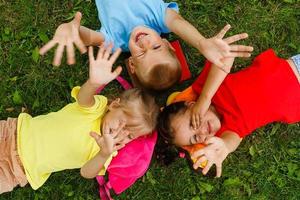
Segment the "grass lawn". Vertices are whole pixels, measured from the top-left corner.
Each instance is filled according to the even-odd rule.
[[[58,0],[0,0],[0,118],[15,117],[23,110],[34,116],[58,110],[71,101],[70,91],[73,86],[82,84],[87,77],[87,55],[77,55],[77,63],[73,66],[68,66],[64,63],[60,68],[55,68],[51,65],[53,54],[53,50],[44,57],[39,57],[38,48],[52,37],[56,28],[60,23],[69,21],[77,10],[83,13],[82,24],[96,30],[100,25],[98,21],[95,3],[91,0],[72,0],[68,1]],[[194,200],[211,199],[300,199],[300,124],[284,125],[276,123],[257,130],[243,141],[238,150],[229,156],[223,165],[223,175],[220,179],[213,178],[213,173],[205,177],[199,173],[192,171],[185,159],[178,158],[172,163],[166,166],[160,161],[154,158],[148,171],[135,185],[115,199],[141,199],[145,200],[164,199],[190,199]],[[272,48],[282,57],[287,57],[300,52],[300,0],[292,0],[177,0],[182,15],[194,25],[207,37],[214,35],[227,23],[232,24],[232,29],[227,35],[231,35],[241,32],[247,32],[250,38],[242,43],[255,46],[254,57],[265,49]],[[15,189],[13,192],[0,195],[0,200],[13,199],[49,199],[53,200],[72,199],[84,200],[98,198],[97,183],[93,180],[86,180],[80,177],[79,170],[69,170],[64,172],[54,173],[44,185],[37,191],[32,190],[30,186]],[[205,59],[194,49],[182,42],[183,48],[193,73],[193,78],[172,90],[178,90],[183,89],[193,81],[202,68]],[[115,82],[105,89],[104,94],[111,97],[122,90]],[[241,69],[251,63],[251,59],[237,59],[235,70]],[[164,102],[167,94],[160,98],[160,102]],[[172,40],[177,36],[171,35]],[[122,57],[118,62],[122,64]]]

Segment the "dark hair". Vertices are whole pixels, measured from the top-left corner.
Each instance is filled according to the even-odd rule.
[[[174,131],[171,126],[171,118],[177,114],[181,113],[187,110],[187,107],[184,101],[180,102],[177,102],[165,107],[158,117],[157,130],[161,137],[167,141],[168,143],[172,144],[174,139]]]
[[[157,131],[161,137],[159,137],[156,146],[155,151],[157,159],[159,162],[165,165],[168,165],[175,161],[178,157],[178,153],[182,150],[178,150],[178,148],[173,144],[174,136],[174,129],[173,131],[170,125],[171,125],[171,121],[174,116],[183,112],[186,111],[187,107],[184,101],[171,104],[170,105],[165,107],[158,117]]]

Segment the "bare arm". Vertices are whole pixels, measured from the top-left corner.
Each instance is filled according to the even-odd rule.
[[[101,149],[96,155],[95,157],[90,160],[81,168],[80,173],[82,177],[89,179],[96,177],[100,171],[104,166],[105,162],[106,162],[110,155],[105,155],[101,154]]]
[[[103,43],[105,39],[102,33],[98,32],[95,31],[86,27],[80,25],[79,32],[80,37],[85,45],[86,46],[99,46]]]
[[[250,57],[250,52],[254,51],[251,46],[237,45],[233,45],[234,42],[247,38],[248,34],[244,33],[235,35],[228,38],[223,39],[225,35],[230,28],[230,25],[226,25],[217,35],[211,38],[207,38],[203,37],[197,29],[176,12],[171,9],[167,9],[166,13],[166,17],[165,21],[168,28],[177,35],[185,41],[194,47],[210,61],[216,65],[220,67],[224,67],[224,63],[223,63],[222,59],[226,57]],[[232,42],[227,42],[229,38]],[[239,54],[235,54],[238,50]]]
[[[77,96],[77,101],[80,106],[85,107],[89,107],[93,106],[95,102],[94,97],[95,94],[97,89],[100,87],[101,87],[101,85],[97,86],[98,85],[93,85],[88,79],[81,87]]]
[[[223,67],[215,64],[212,64],[210,71],[208,75],[199,99],[192,110],[191,121],[194,128],[200,127],[201,119],[207,111],[211,102],[212,98],[232,68],[235,57],[246,57],[250,56],[249,52],[254,49],[251,47],[240,45],[230,45],[233,43],[241,39],[241,35],[235,35],[222,40],[227,44],[231,46],[230,47],[234,52],[230,53],[230,56],[225,57],[221,59],[222,63],[223,63]]]
[[[167,9],[166,13],[166,17],[165,21],[168,28],[182,39],[194,47],[198,49],[203,41],[206,38],[202,36],[198,30],[175,11],[172,9]]]
[[[235,151],[237,149],[240,144],[240,143],[242,140],[237,133],[230,131],[225,131],[221,136],[220,138],[222,138],[227,148],[229,153],[231,153]]]
[[[204,99],[211,101],[212,98],[230,71],[229,69],[229,72],[226,72],[215,65],[212,65],[206,80],[202,91],[200,97],[205,97]],[[231,69],[231,66],[228,67]]]
[[[200,95],[193,107],[191,113],[191,119],[192,125],[194,128],[198,128],[201,124],[201,120],[205,114],[208,110],[211,103],[211,100],[226,77],[227,75],[230,71],[233,65],[234,59],[229,57],[222,60],[226,64],[226,68],[221,68],[216,65],[212,64],[212,65],[208,74],[204,85]]]
[[[215,65],[212,65],[200,95],[192,108],[191,113],[191,123],[194,128],[200,127],[202,118],[208,110],[210,105],[211,105],[211,100],[226,77],[227,75],[228,74]]]

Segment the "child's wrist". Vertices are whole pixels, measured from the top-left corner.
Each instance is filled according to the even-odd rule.
[[[93,44],[92,39],[92,35],[89,30],[85,27],[84,26],[80,26],[79,29],[79,36],[81,40],[84,44],[86,46],[96,46],[94,45]],[[100,44],[99,45],[100,47]]]
[[[220,138],[223,140],[224,144],[224,145],[226,148],[228,154],[233,152],[235,151],[237,146],[235,144],[237,139],[238,140],[240,141],[240,137],[236,134],[232,132],[226,132],[222,134]]]
[[[198,99],[197,101],[198,103],[202,102],[202,104],[206,104],[208,101],[210,104],[211,100],[211,97],[206,93],[201,93],[201,94]]]
[[[196,41],[198,51],[200,51],[202,53],[204,49],[204,46],[206,45],[204,45],[206,41],[206,38],[202,36],[203,37],[199,38],[197,42]]]
[[[99,152],[98,151],[98,156],[103,159],[107,160],[112,153],[106,153],[102,151],[101,152],[101,148]]]
[[[223,66],[213,65],[215,66],[226,74],[229,74],[232,67],[232,65],[230,66]]]
[[[90,80],[90,78],[86,81],[89,86],[90,87],[96,90],[100,87],[104,86],[106,84],[100,83],[96,83]]]

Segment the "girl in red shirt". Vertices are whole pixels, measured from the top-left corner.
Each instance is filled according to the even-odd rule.
[[[239,145],[242,138],[249,134],[258,128],[272,122],[295,123],[300,121],[300,75],[297,69],[299,69],[299,60],[300,55],[287,60],[277,57],[272,49],[262,52],[253,62],[252,65],[236,73],[227,75],[233,64],[234,58],[226,58],[225,61],[228,67],[224,69],[207,62],[202,72],[194,84],[175,98],[175,101],[186,101],[172,104],[166,107],[160,115],[158,123],[158,129],[163,137],[178,146],[191,145],[204,142],[207,146],[203,149],[199,150],[192,154],[192,158],[196,160],[193,167],[197,168],[202,162],[207,161],[207,165],[203,170],[203,174],[207,173],[213,164],[216,164],[217,176],[221,176],[222,168],[222,163],[229,153],[233,152]]]

